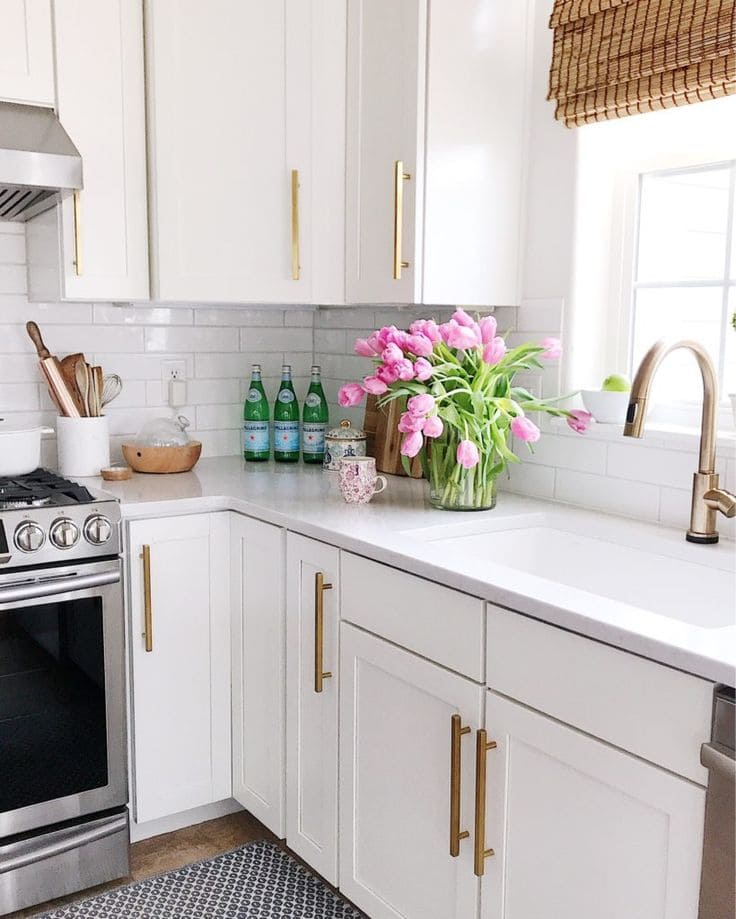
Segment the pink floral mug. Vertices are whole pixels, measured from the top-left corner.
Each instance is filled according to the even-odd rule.
[[[346,457],[341,460],[338,474],[339,486],[342,496],[347,503],[365,504],[369,502],[373,496],[385,490],[388,483],[385,476],[377,474],[374,457]]]

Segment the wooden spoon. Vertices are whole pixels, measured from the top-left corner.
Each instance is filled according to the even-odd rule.
[[[75,368],[78,361],[86,359],[82,353],[68,355],[60,360],[60,366],[61,372],[76,406],[81,414],[83,413],[83,403],[76,380]]]
[[[90,385],[89,366],[82,355],[77,361],[75,365],[75,378],[82,404],[82,413],[83,417],[90,417],[90,405],[89,401]]]

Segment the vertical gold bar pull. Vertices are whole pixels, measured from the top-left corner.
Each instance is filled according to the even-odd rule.
[[[150,545],[143,545],[140,558],[143,562],[144,611],[144,627],[143,636],[145,640],[145,651],[150,653],[153,649],[152,618],[152,599]]]
[[[292,280],[300,280],[300,256],[299,233],[299,174],[298,170],[291,170],[291,248]]]
[[[404,172],[404,165],[402,160],[396,160],[394,166],[394,248],[393,277],[396,281],[401,279],[402,268],[409,267],[409,262],[402,260],[403,206],[403,182],[411,179],[411,174]]]
[[[456,858],[459,854],[461,840],[469,837],[469,830],[460,831],[461,789],[461,737],[471,732],[470,726],[462,726],[460,714],[454,714],[451,718],[451,759],[450,782],[450,855]]]
[[[494,855],[494,849],[485,849],[486,795],[487,773],[487,752],[497,748],[496,741],[487,741],[487,733],[485,729],[479,729],[476,735],[476,778],[475,801],[474,872],[476,876],[483,877],[485,858]]]
[[[315,662],[314,671],[314,693],[321,693],[323,689],[323,680],[332,677],[332,673],[323,671],[324,661],[324,591],[332,589],[333,585],[324,581],[324,576],[323,572],[316,572],[315,577],[315,641],[314,658]]]
[[[81,212],[80,191],[74,191],[73,196],[73,211],[74,233],[74,258],[73,262],[76,276],[81,276],[83,272],[82,267],[82,244],[81,221]]]

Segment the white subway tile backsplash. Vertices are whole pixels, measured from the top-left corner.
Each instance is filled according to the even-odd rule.
[[[554,497],[561,501],[620,515],[657,521],[659,509],[659,490],[657,486],[641,482],[629,481],[562,468],[557,468]]]
[[[203,352],[225,352],[238,350],[238,329],[222,327],[187,327],[154,326],[145,328],[145,351],[150,352],[175,352],[179,351],[196,353]]]
[[[240,350],[244,352],[313,352],[313,333],[311,328],[274,328],[242,327],[240,331]],[[217,350],[228,350],[224,348]]]
[[[242,403],[238,403],[219,405],[201,405],[196,408],[196,426],[198,430],[219,430],[240,428],[242,424],[243,407]]]
[[[0,378],[4,383],[25,382],[38,382],[39,376],[38,358],[34,355],[16,355],[0,354]],[[0,340],[0,349],[3,344]]]
[[[579,435],[575,439],[557,436],[553,432],[545,435],[534,445],[534,452],[530,455],[523,449],[518,452],[525,462],[600,474],[605,474],[607,446],[603,443],[587,440],[584,435]]]
[[[612,443],[608,445],[608,462],[607,471],[609,476],[676,488],[686,486],[691,482],[693,472],[697,469],[697,452],[688,453],[672,450],[667,450],[646,446],[629,439],[621,443]]]
[[[194,309],[194,323],[199,326],[243,326],[282,327],[284,323],[284,312],[277,309],[253,309],[199,306]]]
[[[25,241],[23,236],[16,234],[7,234],[0,231],[0,263],[8,265],[12,264],[25,265]]]
[[[0,383],[0,414],[16,410],[26,410],[40,407],[39,398],[39,383]]]
[[[44,336],[44,341],[51,352],[57,354],[102,351],[113,353],[129,353],[143,350],[144,328],[121,326],[90,325],[59,325],[49,329]],[[41,331],[45,332],[42,325]]]
[[[16,294],[25,294],[26,290],[26,269],[24,264],[0,264],[0,290],[7,293]]]
[[[189,308],[177,307],[155,307],[109,304],[96,304],[93,309],[93,320],[96,325],[163,325],[168,326],[193,324],[193,310]]]
[[[522,301],[517,310],[516,324],[515,328],[519,332],[533,332],[540,329],[551,330],[549,334],[556,334],[562,328],[562,321],[563,301],[559,299],[531,299]]]
[[[554,498],[555,474],[555,469],[551,467],[531,464],[526,461],[529,457],[525,457],[521,463],[510,466],[507,478],[504,474],[499,481],[499,490],[525,494],[550,499]]]

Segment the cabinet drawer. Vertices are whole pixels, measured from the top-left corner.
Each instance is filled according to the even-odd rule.
[[[484,680],[483,601],[460,592],[349,553],[341,552],[341,618],[357,625],[477,681]]]
[[[561,629],[489,604],[487,616],[487,681],[490,688],[703,785],[707,783],[707,773],[699,762],[700,746],[709,738],[713,683]]]

